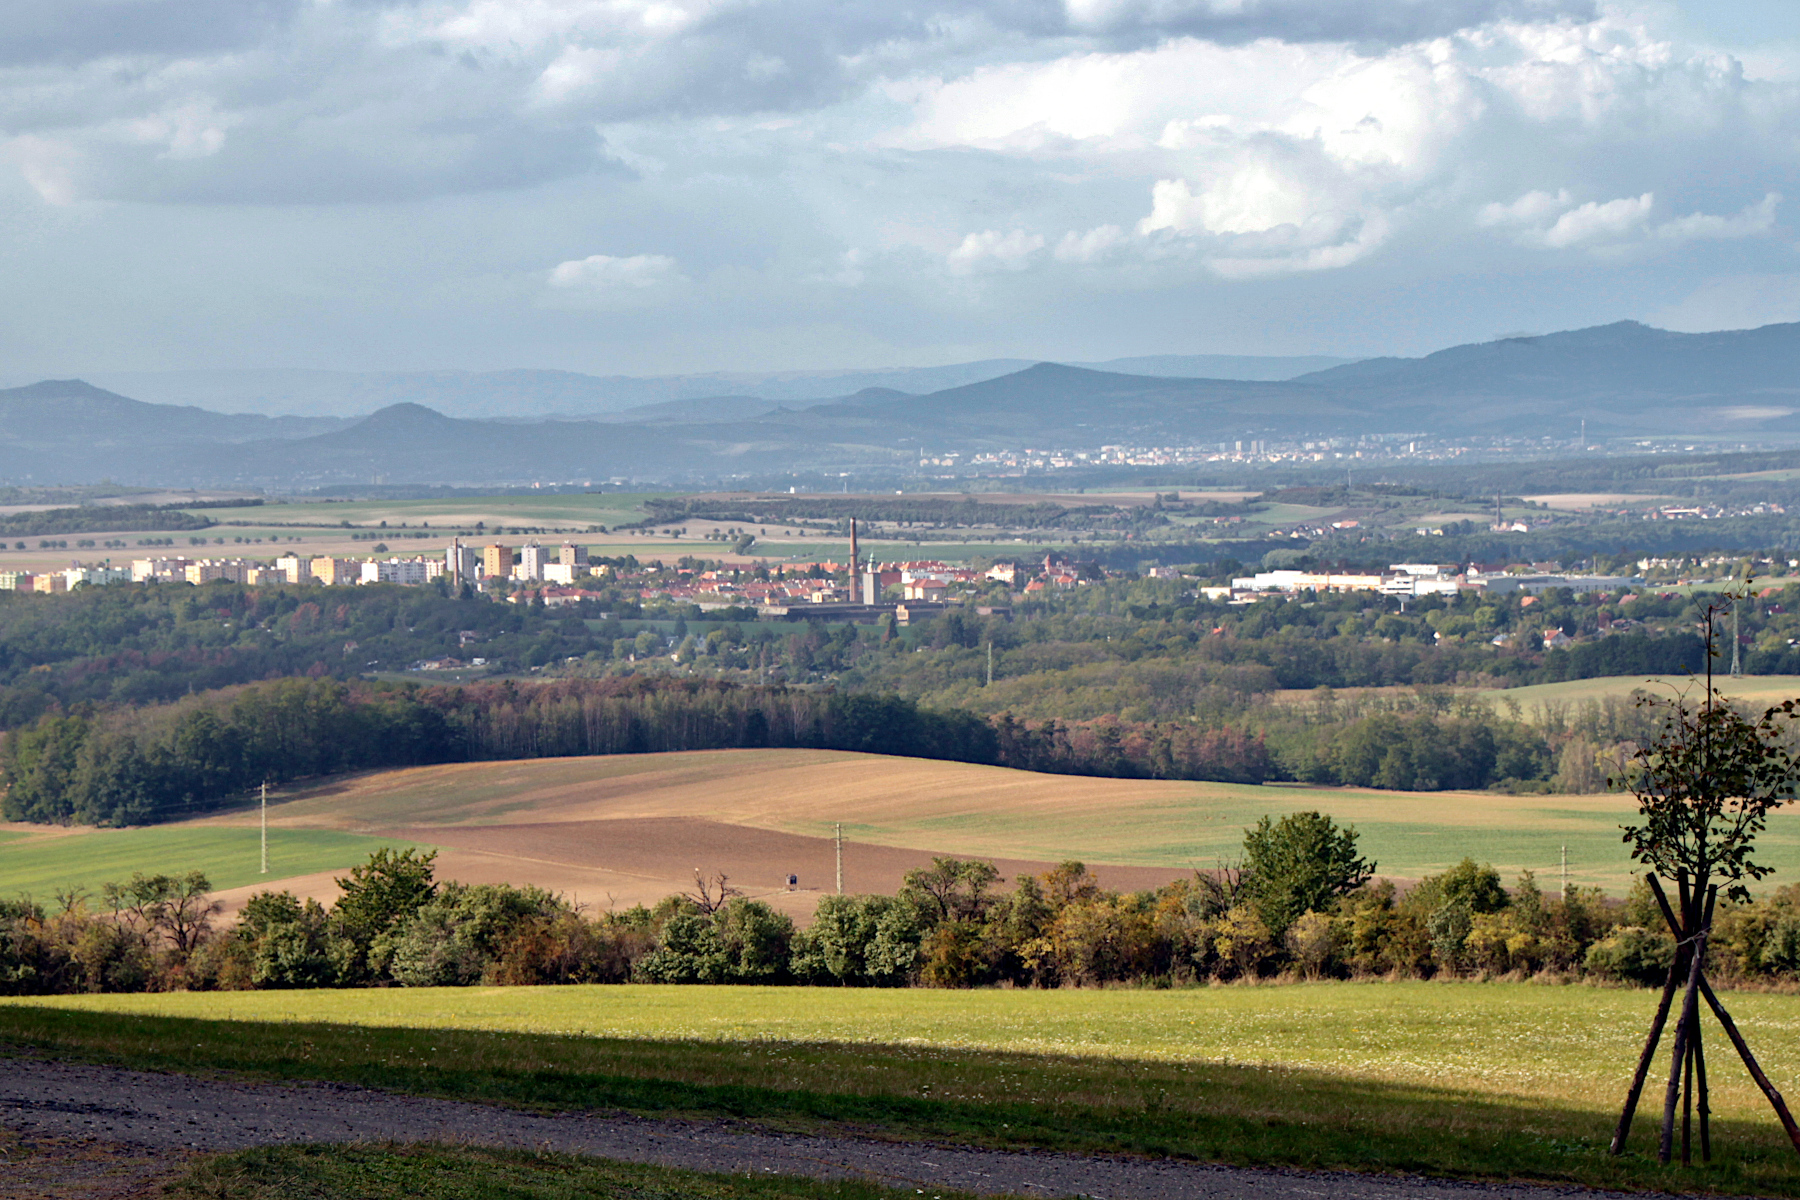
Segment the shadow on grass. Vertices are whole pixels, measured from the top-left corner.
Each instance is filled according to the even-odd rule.
[[[1605,1153],[1614,1115],[1566,1103],[1353,1077],[1285,1067],[1039,1055],[906,1045],[756,1041],[642,1040],[545,1034],[331,1024],[201,1020],[10,1005],[0,1007],[0,1042],[138,1069],[236,1073],[269,1080],[325,1080],[422,1095],[551,1111],[623,1110],[646,1115],[747,1122],[792,1131],[1211,1161],[1670,1191],[1800,1196],[1800,1161],[1772,1121],[1714,1120],[1712,1165],[1662,1168],[1654,1160],[1656,1112],[1641,1115],[1631,1154],[1615,1159]]]

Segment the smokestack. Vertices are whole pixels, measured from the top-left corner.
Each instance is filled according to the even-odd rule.
[[[853,516],[850,521],[850,558],[849,577],[851,585],[852,594],[854,597],[857,587],[857,579],[859,572],[859,560],[857,521]]]

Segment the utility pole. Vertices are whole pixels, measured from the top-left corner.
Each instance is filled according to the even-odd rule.
[[[266,875],[268,871],[267,784],[265,779],[261,787],[261,873]]]
[[[1732,654],[1730,674],[1733,678],[1741,676],[1740,661],[1740,618],[1741,600],[1734,600],[1732,607]]]
[[[842,826],[840,821],[835,827],[836,855],[836,890],[839,895],[843,895],[843,849]]]

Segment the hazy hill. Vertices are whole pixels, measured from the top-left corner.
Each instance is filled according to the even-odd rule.
[[[1693,334],[1665,331],[1630,321],[1579,330],[1453,347],[1419,359],[1372,359],[1302,376],[1295,382],[1331,391],[1355,408],[1395,424],[1431,428],[1530,432],[1525,423],[1550,420],[1558,424],[1542,432],[1559,437],[1573,436],[1584,417],[1591,433],[1713,433],[1794,427],[1790,414],[1800,407],[1800,324],[1771,325],[1756,329]]]
[[[739,410],[732,417],[754,416],[780,403],[792,407],[828,401],[876,386],[920,395],[1007,375],[1032,365],[1033,360],[1007,358],[930,367],[772,372],[718,372],[650,377],[598,376],[559,370],[356,372],[309,369],[216,370],[102,373],[89,377],[101,385],[149,402],[196,406],[217,411],[359,415],[398,403],[417,403],[455,417],[526,417],[611,414],[664,404],[673,407],[628,418],[659,419],[677,415],[682,401],[753,398],[772,402],[760,410]],[[1285,357],[1168,354],[1080,365],[1137,374],[1245,379],[1282,379],[1348,361],[1317,356]]]
[[[94,482],[110,476],[122,481],[161,482],[160,470],[172,459],[181,459],[204,447],[216,451],[254,441],[288,441],[339,428],[346,422],[335,418],[270,417],[262,415],[223,414],[194,407],[151,404],[121,396],[78,380],[52,380],[0,391],[0,476],[16,481],[55,482]]]
[[[1252,438],[1392,432],[1572,439],[1585,419],[1590,435],[1744,436],[1800,433],[1800,324],[1714,334],[1679,334],[1629,323],[1455,347],[1417,359],[1390,358],[1340,365],[1285,381],[1188,378],[1043,363],[918,394],[886,384],[871,384],[822,402],[744,395],[658,399],[627,413],[545,420],[471,420],[411,400],[388,404],[360,421],[223,414],[196,407],[144,403],[77,381],[52,381],[0,392],[0,478],[22,481],[285,487],[441,483],[480,484],[611,479],[678,482],[799,469],[904,468],[922,453],[1024,447],[1090,449],[1107,444],[1214,444]],[[553,375],[569,396],[591,394],[590,376],[519,371],[521,394],[539,395],[528,376]],[[1139,371],[1180,367],[1189,360],[1139,360]]]

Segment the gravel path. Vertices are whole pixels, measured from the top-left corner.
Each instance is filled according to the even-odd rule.
[[[546,1116],[475,1104],[399,1095],[332,1083],[277,1085],[132,1071],[14,1053],[0,1058],[0,1126],[28,1138],[82,1139],[174,1156],[278,1143],[430,1140],[542,1149],[705,1170],[861,1178],[904,1187],[953,1187],[976,1192],[1121,1200],[1191,1200],[1213,1197],[1255,1200],[1296,1197],[1340,1197],[1349,1200],[1473,1200],[1476,1196],[1538,1200],[1557,1195],[1603,1195],[1574,1189],[1490,1186],[1415,1179],[1222,1167],[1195,1163],[1004,1151],[770,1133],[725,1123],[691,1123],[607,1113]]]

